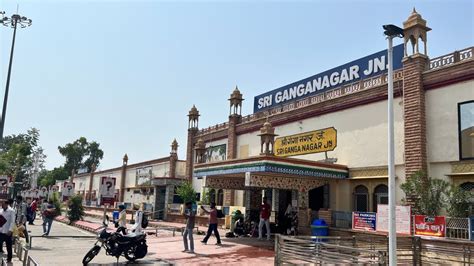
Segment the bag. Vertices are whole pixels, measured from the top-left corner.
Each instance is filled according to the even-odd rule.
[[[142,214],[142,217],[141,226],[143,229],[148,227],[149,222],[147,217],[148,216],[143,213]]]
[[[221,211],[223,210],[217,210],[217,218],[224,218],[225,216],[223,212]]]
[[[12,235],[15,239],[15,237],[19,237],[19,231],[17,225],[14,225],[13,228]]]

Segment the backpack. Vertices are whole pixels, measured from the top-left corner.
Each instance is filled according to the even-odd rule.
[[[217,210],[217,218],[224,218],[225,216],[223,212],[221,211],[223,210]]]
[[[144,229],[148,227],[149,222],[147,216],[147,215],[142,212],[142,216],[141,227]]]

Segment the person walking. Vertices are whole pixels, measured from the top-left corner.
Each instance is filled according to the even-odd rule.
[[[12,254],[13,236],[12,236],[15,223],[15,217],[16,219],[15,211],[8,205],[6,200],[2,200],[1,205],[2,209],[0,211],[0,238],[3,247],[3,242],[7,243],[6,244],[7,254],[7,262],[12,262]]]
[[[20,232],[22,228],[26,243],[29,243],[28,230],[26,225],[27,219],[27,214],[28,206],[26,202],[24,202],[22,195],[18,195],[14,209],[16,214],[15,222]]]
[[[117,232],[122,232],[123,236],[127,234],[127,225],[126,214],[126,210],[125,205],[122,204],[118,206],[120,211],[118,221],[117,219],[118,227]]]
[[[50,232],[54,219],[56,210],[55,208],[52,200],[49,200],[49,201],[45,207],[44,206],[44,211],[42,212],[43,218],[43,225],[42,223],[43,229],[43,235],[41,236],[47,236],[51,233]]]
[[[132,232],[137,233],[137,234],[142,232],[143,230],[142,226],[143,212],[139,206],[138,204],[135,204],[133,208],[134,208],[135,212],[135,222],[133,226],[132,227]]]
[[[206,244],[208,240],[212,233],[213,232],[215,233],[214,234],[217,239],[217,245],[221,245],[221,241],[219,233],[217,228],[218,228],[217,212],[216,205],[215,203],[211,203],[210,206],[210,211],[206,210],[202,205],[201,208],[205,213],[209,214],[209,223],[208,230],[206,236],[201,242],[201,243]]]
[[[31,212],[29,216],[30,220],[29,221],[29,225],[34,225],[34,222],[36,218],[36,215],[38,203],[36,199],[33,199],[33,200],[30,205],[30,210]]]
[[[187,202],[185,205],[184,216],[186,219],[186,226],[184,230],[183,236],[184,248],[183,252],[194,253],[193,229],[195,225],[195,219],[196,213],[192,206],[192,202]],[[189,249],[188,246],[188,237],[189,239]]]
[[[271,235],[270,228],[270,224],[269,220],[271,212],[271,207],[268,203],[266,197],[263,197],[263,201],[261,206],[260,209],[260,221],[258,229],[259,233],[259,235],[258,239],[262,241],[262,235],[263,225],[267,226],[266,227],[266,232],[267,240],[270,240],[270,233]]]

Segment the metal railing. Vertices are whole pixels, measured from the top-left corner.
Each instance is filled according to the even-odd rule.
[[[446,222],[446,237],[451,238],[458,239],[462,239],[469,240],[469,219],[467,218],[453,218],[447,217]]]
[[[332,211],[332,215],[331,213],[332,219],[332,223],[331,225],[332,227],[349,229],[352,228],[352,212],[338,211]]]
[[[23,266],[39,266],[40,264],[33,259],[29,254],[29,251],[20,241],[14,240],[13,249],[14,252],[22,263]],[[2,259],[2,266],[4,265],[8,265],[5,259]]]
[[[385,264],[387,260],[387,256],[386,251],[365,249],[351,246],[341,245],[341,242],[347,241],[353,244],[353,238],[327,237],[294,237],[284,236],[277,234],[275,241],[275,265],[281,265],[288,264],[292,265],[307,264],[324,264],[328,263],[335,264]]]

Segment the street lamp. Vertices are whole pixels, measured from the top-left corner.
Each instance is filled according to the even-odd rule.
[[[14,29],[9,64],[6,85],[4,99],[1,119],[0,124],[0,140],[3,140],[4,124],[5,124],[6,112],[8,96],[10,82],[12,63],[14,49],[15,41],[17,26],[24,28],[29,26],[32,24],[32,20],[18,14],[15,14],[10,17],[6,17],[4,11],[0,11],[1,18],[0,23],[5,26],[10,27]]]
[[[397,246],[396,223],[396,212],[395,177],[394,154],[394,130],[393,107],[393,46],[392,42],[394,37],[403,37],[403,29],[400,28],[394,25],[383,25],[384,33],[387,37],[388,41],[388,141],[388,162],[389,196],[389,265],[393,266],[397,265]]]

